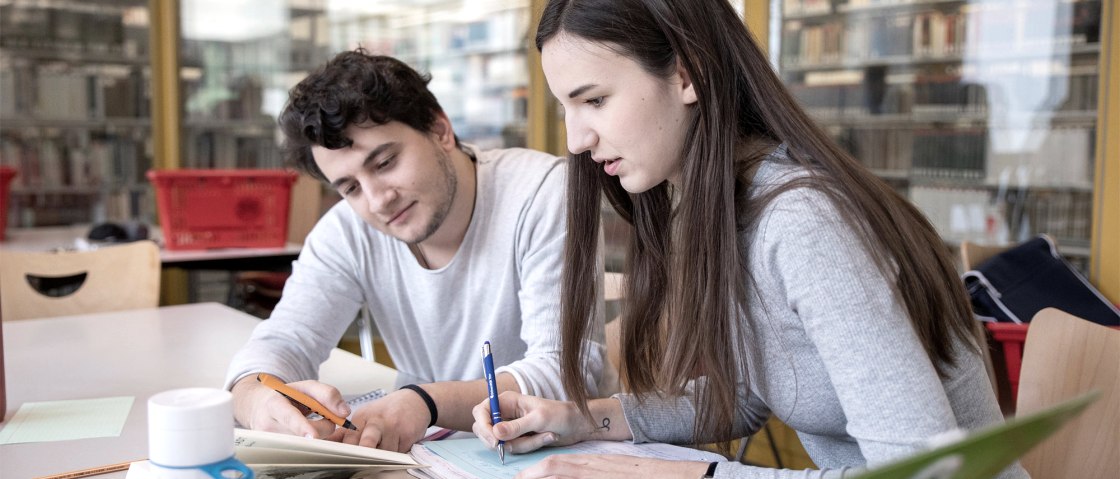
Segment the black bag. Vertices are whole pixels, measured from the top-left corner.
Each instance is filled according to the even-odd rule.
[[[1093,322],[1108,326],[1120,326],[1120,311],[1059,255],[1057,249],[1048,237],[1042,235],[990,258],[962,276],[971,299],[973,312],[983,321],[1026,323],[1041,309],[1053,307]]]

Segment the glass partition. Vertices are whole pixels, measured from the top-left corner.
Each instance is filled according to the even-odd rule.
[[[287,98],[287,91],[312,70],[337,53],[361,46],[375,53],[392,55],[433,76],[429,86],[448,114],[460,139],[484,147],[525,146],[528,76],[526,53],[529,18],[528,0],[329,0],[181,0],[181,64],[185,120],[183,166],[198,168],[252,168],[281,166],[277,148],[279,137],[274,121]]]
[[[147,0],[122,0],[91,2],[69,1],[0,1],[0,164],[18,169],[18,174],[11,186],[8,222],[9,227],[47,226],[151,218],[152,212],[148,183],[143,175],[152,163],[150,107],[149,28]]]
[[[783,0],[780,4],[780,43],[773,48],[782,78],[811,113],[858,159],[909,197],[927,215],[951,246],[965,240],[995,244],[1016,243],[1043,232],[1054,237],[1065,255],[1085,269],[1088,262],[1091,225],[1100,52],[1101,0],[915,0],[906,2],[879,0]]]

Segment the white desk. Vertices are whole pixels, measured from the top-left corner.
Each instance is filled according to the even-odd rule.
[[[198,250],[174,250],[160,249],[160,256],[163,267],[179,267],[189,269],[248,270],[273,270],[289,268],[291,261],[297,258],[302,246],[296,243],[286,243],[283,247],[263,248],[229,248]],[[25,228],[8,228],[5,240],[0,241],[0,249],[24,251],[49,251],[63,249],[80,249],[80,239],[86,238],[91,225],[74,225],[68,226]],[[158,241],[163,233],[158,226],[154,226],[150,229],[151,239]]]
[[[230,358],[245,342],[258,319],[215,302],[150,309],[43,319],[8,321],[3,322],[4,358],[7,381],[7,419],[25,402],[134,395],[135,401],[120,436],[65,441],[0,445],[0,478],[22,479],[144,458],[147,454],[147,399],[156,392],[183,387],[221,387]],[[336,348],[320,371],[322,380],[337,387],[345,394],[356,394],[379,388],[392,389],[396,371]],[[97,477],[124,477],[124,473]]]

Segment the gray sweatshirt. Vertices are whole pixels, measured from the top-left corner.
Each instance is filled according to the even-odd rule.
[[[263,370],[291,382],[317,378],[318,368],[366,303],[399,372],[396,385],[482,378],[481,345],[490,340],[497,373],[510,372],[523,393],[558,399],[565,399],[559,371],[559,300],[561,255],[565,238],[565,200],[566,160],[526,149],[475,151],[477,187],[474,213],[460,249],[449,264],[437,270],[423,269],[405,244],[370,227],[343,201],[323,216],[309,235],[273,315],[257,327],[246,345],[234,358],[228,370],[226,388],[245,375]],[[601,332],[598,343],[592,345],[585,373],[590,391],[595,392],[604,361]]]
[[[744,238],[752,244],[747,262],[756,284],[749,303],[755,321],[742,325],[748,340],[749,391],[741,391],[735,433],[742,437],[760,429],[771,413],[796,430],[807,452],[821,470],[801,471],[767,469],[730,462],[718,465],[716,478],[818,478],[851,476],[862,468],[880,465],[926,449],[932,437],[958,427],[969,431],[1003,421],[980,354],[962,344],[956,345],[957,365],[941,380],[911,325],[905,306],[892,293],[887,278],[881,274],[851,228],[844,223],[834,205],[822,193],[802,187],[779,195],[763,212],[758,227]],[[652,399],[640,404],[633,395],[618,395],[636,442],[691,443],[695,409],[691,397]],[[785,161],[782,148],[759,168],[754,183],[761,190],[806,173]],[[1018,464],[1003,471],[1001,478],[1028,477]]]

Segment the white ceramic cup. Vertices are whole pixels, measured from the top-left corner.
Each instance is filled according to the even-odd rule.
[[[234,458],[234,423],[232,407],[232,395],[226,390],[210,388],[187,388],[161,392],[148,399],[149,459],[156,477],[160,479],[208,479],[253,478],[252,471]]]

